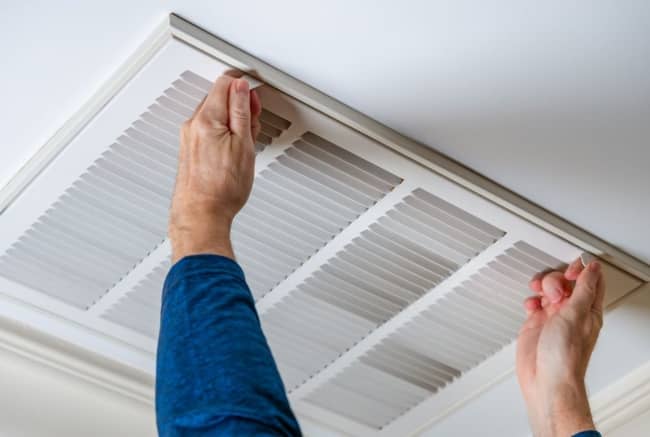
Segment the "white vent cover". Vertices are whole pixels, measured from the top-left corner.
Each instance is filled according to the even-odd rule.
[[[455,408],[512,367],[512,344],[523,318],[522,307],[528,278],[536,271],[563,265],[582,251],[492,202],[274,88],[265,85],[259,90],[265,107],[258,147],[255,186],[249,202],[236,220],[233,232],[234,247],[255,297],[263,325],[296,411],[352,435],[408,435],[433,419],[433,412]],[[144,66],[119,89],[113,83],[110,99],[86,124],[72,120],[75,135],[52,142],[40,156],[58,154],[29,185],[13,183],[24,190],[0,216],[0,313],[121,363],[153,374],[162,282],[170,265],[166,233],[167,213],[175,173],[179,126],[209,89],[211,80],[230,67],[206,54],[207,48],[190,38],[201,50],[179,40],[185,32],[176,28],[176,38],[163,37],[147,48],[150,57],[139,61]],[[606,264],[613,301],[640,283],[636,279]],[[220,42],[224,60],[236,64],[235,50]]]

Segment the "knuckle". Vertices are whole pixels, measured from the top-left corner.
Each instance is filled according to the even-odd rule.
[[[582,291],[588,294],[593,295],[596,293],[596,284],[594,284],[590,282],[586,282],[581,285]]]
[[[212,132],[214,127],[210,120],[204,116],[200,115],[193,119],[191,123],[191,129],[193,133],[201,137],[207,136]]]
[[[250,112],[248,111],[244,108],[240,106],[234,106],[231,111],[231,117],[232,117],[239,120],[247,121],[250,117]]]

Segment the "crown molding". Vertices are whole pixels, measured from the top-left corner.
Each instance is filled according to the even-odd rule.
[[[154,405],[154,378],[146,373],[123,365],[79,347],[4,317],[0,317],[0,348],[32,361],[67,374],[107,390],[148,405]]]
[[[619,427],[645,412],[650,411],[650,362],[647,362],[634,370],[619,380],[602,390],[591,398],[593,417],[598,429],[605,434]]]

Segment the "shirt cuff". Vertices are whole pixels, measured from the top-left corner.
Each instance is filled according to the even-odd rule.
[[[213,254],[198,254],[183,257],[172,266],[167,275],[164,283],[162,300],[164,304],[167,289],[172,289],[177,281],[208,273],[215,273],[228,274],[245,282],[244,272],[236,261],[225,256]]]
[[[600,433],[598,431],[594,430],[588,430],[586,431],[582,431],[578,433],[573,435],[573,437],[602,437]]]

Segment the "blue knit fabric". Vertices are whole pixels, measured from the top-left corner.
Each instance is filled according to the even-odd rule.
[[[264,436],[301,436],[301,431],[289,405],[285,390],[267,342],[262,332],[252,296],[244,278],[244,273],[235,261],[225,257],[214,255],[195,255],[184,258],[174,265],[168,274],[163,289],[160,333],[158,345],[156,389],[156,410],[159,435],[163,437]],[[573,437],[601,437],[597,431],[583,431]]]
[[[160,333],[158,345],[156,389],[156,410],[159,435],[163,437],[182,436],[278,436],[300,436],[301,432],[285,393],[285,389],[266,340],[262,332],[253,299],[241,269],[235,261],[225,257],[214,255],[196,255],[184,258],[174,265],[168,274],[163,289]]]

